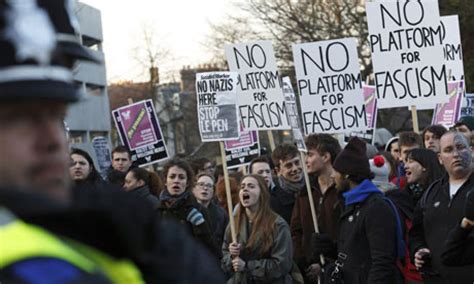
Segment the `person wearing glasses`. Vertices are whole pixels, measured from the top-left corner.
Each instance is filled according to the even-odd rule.
[[[222,245],[224,236],[225,229],[228,223],[228,219],[224,209],[217,205],[214,197],[215,195],[215,187],[214,178],[207,173],[201,173],[197,175],[196,182],[193,188],[193,194],[199,204],[206,209],[209,217],[209,223],[212,234],[216,243],[219,247]]]

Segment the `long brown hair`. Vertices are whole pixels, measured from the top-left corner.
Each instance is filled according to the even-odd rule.
[[[277,218],[277,214],[270,209],[270,195],[268,191],[266,183],[260,175],[250,174],[244,176],[241,181],[248,177],[254,178],[257,182],[260,189],[260,196],[258,202],[258,208],[253,221],[252,227],[248,241],[246,245],[246,249],[251,250],[252,248],[259,247],[260,258],[264,256],[270,251],[272,245],[275,226],[275,222]],[[236,213],[236,217],[237,239],[240,233],[240,229],[242,224],[247,221],[247,216],[244,208],[241,203],[239,198],[239,206]]]

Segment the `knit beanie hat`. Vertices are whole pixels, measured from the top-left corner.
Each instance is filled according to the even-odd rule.
[[[372,182],[377,185],[383,183],[388,183],[389,181],[390,165],[386,162],[384,157],[381,155],[376,155],[374,158],[369,160],[370,168],[371,171],[374,175]]]
[[[353,137],[339,154],[336,158],[333,164],[333,168],[341,174],[345,174],[362,178],[365,177],[370,178],[371,172],[368,159],[366,153],[366,143],[362,140],[357,137]]]
[[[389,152],[391,151],[391,147],[393,143],[395,143],[399,141],[399,137],[398,136],[394,136],[396,137],[393,137],[389,140],[388,141],[385,147],[385,151]]]
[[[454,126],[455,127],[461,125],[466,125],[472,132],[474,129],[474,116],[464,116],[459,119]]]

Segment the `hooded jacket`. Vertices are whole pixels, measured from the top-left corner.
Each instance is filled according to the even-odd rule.
[[[383,198],[381,191],[369,180],[365,180],[350,191],[343,194],[345,202],[345,207],[341,215],[339,237],[337,246],[338,254],[343,254],[347,256],[342,267],[342,273],[345,283],[399,283],[399,273],[396,264],[396,246],[397,242],[396,231],[396,220],[392,209]]]

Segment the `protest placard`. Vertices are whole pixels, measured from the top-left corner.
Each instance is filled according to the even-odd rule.
[[[377,115],[377,103],[375,87],[374,86],[364,85],[363,88],[364,104],[365,102],[367,121],[367,128],[370,129],[375,129],[376,125]]]
[[[283,91],[285,100],[285,104],[288,120],[292,130],[293,138],[296,143],[298,150],[306,152],[307,150],[304,142],[304,138],[301,129],[301,125],[298,111],[297,106],[296,97],[289,77],[283,77]]]
[[[333,40],[299,44],[293,44],[293,53],[301,106],[303,127],[306,135],[313,133],[341,133],[349,131],[364,131],[367,127],[366,111],[363,98],[362,81],[358,62],[357,43],[355,38]]]
[[[435,109],[433,115],[432,124],[440,124],[445,126],[449,128],[455,124],[459,120],[461,113],[461,104],[464,94],[464,83],[463,79],[458,81],[452,81],[448,83],[448,89],[450,98],[447,103],[438,104]]]
[[[100,174],[104,179],[107,175],[107,172],[111,165],[111,158],[109,146],[107,138],[99,136],[98,137],[94,137],[92,140],[92,146],[94,150],[96,159],[97,159],[98,169],[97,169]]]
[[[448,100],[447,92],[448,72],[445,64],[443,52],[443,34],[439,14],[438,1],[432,0],[423,1],[388,1],[366,2],[369,33],[369,43],[371,48],[378,108],[389,108],[405,106],[416,106],[423,103],[442,103]]]
[[[451,16],[442,16],[441,20],[443,35],[443,46],[444,56],[446,67],[451,76],[448,80],[453,81],[464,80],[463,58],[461,40],[458,17],[456,14]]]
[[[462,101],[461,113],[461,117],[468,116],[474,116],[474,93],[465,93],[465,96]]]
[[[199,128],[202,142],[222,141],[233,139],[238,139],[240,130],[239,123],[236,88],[237,78],[237,73],[233,72],[211,72],[207,73],[196,73],[197,114],[198,113]]]
[[[448,81],[464,80],[463,58],[461,40],[459,26],[458,15],[453,15],[451,16],[441,16],[441,23],[443,39],[443,49],[446,68],[448,71]],[[416,106],[417,110],[431,109],[435,109],[437,105],[436,103],[430,103],[426,104],[419,104]],[[463,89],[465,92],[465,85]],[[452,98],[450,95],[450,99]]]
[[[260,155],[260,148],[258,135],[258,131],[249,131],[241,130],[241,135],[239,139],[229,141],[225,141],[225,147],[227,166],[229,169],[236,168],[249,164],[252,160]]]
[[[355,131],[348,133],[344,133],[344,140],[347,144],[351,137],[356,136],[364,140],[369,144],[373,144],[374,136],[374,132],[376,127],[377,111],[377,104],[375,86],[363,85],[363,89],[364,101],[366,110],[367,122],[367,131]]]
[[[153,104],[151,100],[145,100],[122,107],[113,111],[112,113],[122,144],[127,147],[132,154],[132,161],[141,166],[149,165],[168,158],[168,153],[154,108]]]
[[[290,129],[285,112],[284,102],[281,79],[277,67],[272,45],[270,41],[256,41],[256,42],[233,44],[225,46],[225,52],[230,71],[234,71],[238,73],[238,88],[237,92],[238,96],[240,117],[244,125],[244,130],[273,130]]]

